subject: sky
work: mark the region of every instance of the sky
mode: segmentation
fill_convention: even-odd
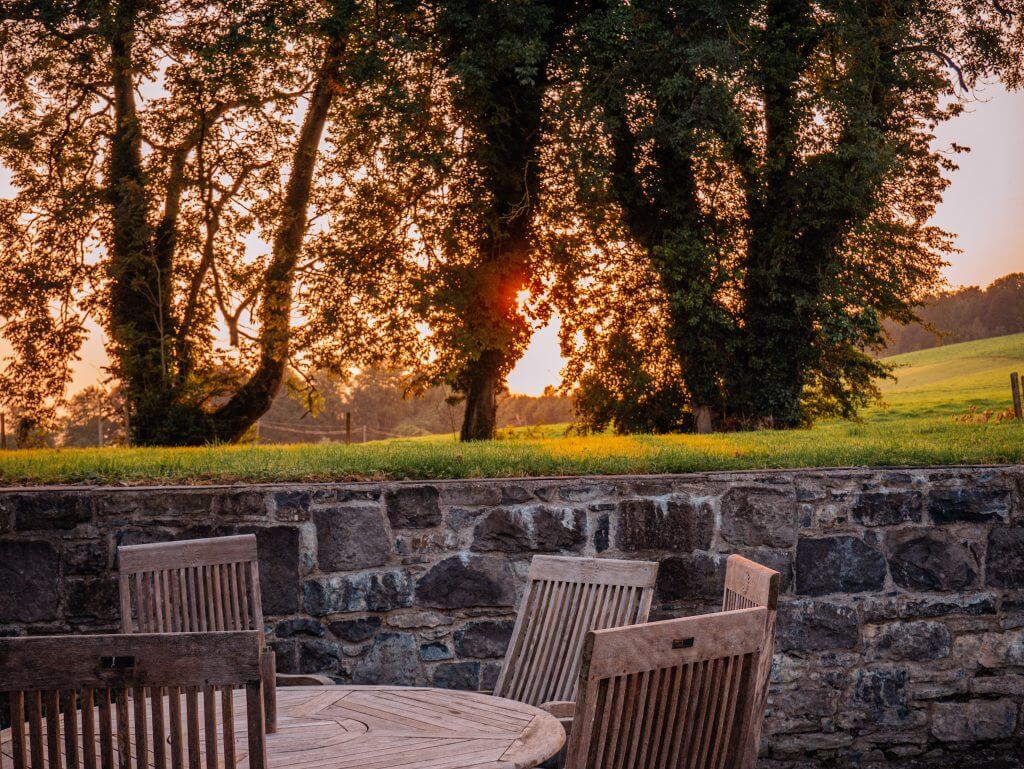
[[[956,243],[963,253],[951,255],[945,274],[950,286],[984,285],[1009,272],[1024,270],[1024,134],[1024,92],[1007,93],[999,85],[991,85],[978,92],[964,114],[940,127],[937,138],[938,147],[949,147],[952,142],[971,147],[971,152],[958,158],[960,169],[956,172],[932,223],[957,235]],[[547,385],[559,383],[563,362],[558,348],[558,320],[554,318],[552,323],[536,332],[525,354],[510,374],[509,387],[512,392],[539,395]],[[70,390],[71,394],[100,380],[106,360],[101,332],[93,325],[93,332],[83,348]],[[0,167],[0,197],[10,196],[11,191],[6,173]]]

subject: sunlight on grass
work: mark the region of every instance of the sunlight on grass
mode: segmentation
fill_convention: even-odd
[[[375,442],[360,445],[318,444],[157,449],[126,448],[7,451],[0,454],[0,483],[204,483],[365,480],[390,479],[654,473],[829,466],[934,465],[1024,462],[1024,422],[963,423],[952,419],[971,408],[1004,410],[1009,402],[1009,371],[1024,370],[1024,334],[897,356],[899,381],[884,384],[885,405],[866,410],[862,422],[824,421],[811,429],[699,435],[574,435],[565,424],[502,430],[499,440],[460,445],[451,434]]]

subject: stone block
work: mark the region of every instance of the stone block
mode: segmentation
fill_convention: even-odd
[[[656,595],[659,601],[667,602],[678,601],[721,601],[724,585],[726,559],[706,553],[699,552],[694,554],[667,557],[660,561],[656,584]]]
[[[470,622],[455,632],[454,639],[456,652],[462,657],[483,658],[504,658],[512,634],[514,623],[509,620],[486,620]]]
[[[562,550],[579,549],[585,541],[585,517],[582,511],[538,506],[528,510],[501,508],[493,509],[480,519],[474,528],[473,550],[480,552],[556,552]]]
[[[87,491],[56,490],[16,492],[5,494],[0,497],[0,508],[8,513],[13,521],[13,526],[16,531],[66,531],[91,521],[93,514],[92,496]]]
[[[619,517],[617,533],[617,547],[627,552],[651,550],[665,550],[681,553],[709,549],[714,531],[714,513],[706,503],[694,503],[685,498],[672,498],[662,505],[652,500],[626,500],[619,503],[618,508]]]
[[[325,572],[358,570],[384,565],[391,554],[391,545],[379,505],[370,503],[351,503],[316,509],[312,514],[317,536],[317,557],[320,570]]]
[[[475,661],[464,661],[462,662],[444,663],[435,667],[432,678],[432,685],[437,688],[472,691],[477,691],[480,687],[480,663]]]
[[[423,485],[400,485],[386,490],[384,494],[385,507],[392,527],[397,529],[408,528],[418,529],[434,527],[442,522],[438,490],[435,486]]]
[[[98,575],[108,569],[109,554],[106,540],[89,540],[81,542],[67,544],[64,549],[64,570],[66,574],[83,575]]]
[[[866,526],[885,526],[920,522],[922,518],[922,495],[920,491],[907,491],[866,492],[858,494],[851,506],[851,510],[854,520]]]
[[[823,595],[833,593],[855,593],[880,590],[884,587],[886,572],[886,561],[882,553],[856,537],[848,536],[819,538],[802,538],[798,541],[796,563],[796,593],[808,595]]]
[[[931,621],[915,621],[889,624],[881,627],[872,637],[872,649],[879,658],[901,661],[929,661],[943,659],[950,655],[952,641],[950,632],[942,623]]]
[[[332,575],[308,579],[304,586],[304,603],[306,611],[314,616],[323,616],[331,614],[368,611],[375,612],[385,612],[410,606],[412,602],[412,587],[410,575],[402,569],[351,575]]]
[[[986,584],[993,587],[1017,589],[1024,589],[1024,526],[1009,527],[995,526],[989,534],[985,573]]]
[[[939,524],[968,522],[975,523],[1004,520],[1008,518],[1011,499],[1010,489],[1001,487],[988,488],[976,485],[966,487],[932,488],[927,494],[927,510],[932,520]]]
[[[45,622],[57,619],[59,598],[59,556],[51,544],[41,541],[8,540],[0,542],[0,617],[5,622]]]
[[[452,659],[454,655],[451,649],[446,643],[438,641],[426,643],[420,645],[420,655],[422,660],[429,662]]]
[[[422,685],[425,681],[418,653],[418,644],[413,634],[404,633],[378,632],[370,650],[352,666],[351,683],[359,685],[385,685],[408,686]]]
[[[850,606],[823,600],[804,600],[784,601],[779,608],[776,642],[777,650],[802,652],[853,649],[858,643],[860,626],[856,610]]]
[[[236,491],[221,491],[213,495],[211,511],[214,516],[231,521],[240,521],[250,519],[266,519],[268,515],[267,503],[264,492],[244,489]]]
[[[900,726],[910,719],[912,712],[907,700],[907,671],[903,669],[880,669],[876,670],[856,670],[851,703],[856,708],[864,711],[866,724],[878,725]]]
[[[975,586],[978,580],[979,567],[974,554],[966,543],[961,542],[945,530],[934,529],[925,531],[913,530],[905,531],[890,537],[888,541],[890,571],[894,582],[905,589],[918,590],[958,591]]]
[[[264,615],[276,615],[293,614],[299,610],[300,598],[299,552],[300,542],[299,530],[292,526],[278,526],[264,527],[238,526],[231,533],[252,533],[256,535],[259,560],[259,571]]]
[[[371,639],[381,626],[381,620],[377,617],[367,617],[363,618],[339,620],[328,623],[328,628],[333,635],[343,641],[350,643],[361,643]]]
[[[1016,703],[1008,699],[997,700],[971,700],[967,702],[934,703],[930,732],[934,738],[942,742],[971,742],[1008,739],[1013,736],[1017,724],[1018,708]]]
[[[791,547],[797,538],[795,496],[793,492],[771,489],[736,487],[726,492],[721,499],[721,537],[732,545],[776,547]]]
[[[458,555],[443,560],[436,564],[419,579],[415,591],[416,598],[424,606],[445,609],[467,608],[477,606],[512,606],[515,602],[515,576],[508,561],[502,557],[479,555]]]
[[[310,517],[311,493],[306,490],[288,490],[275,492],[270,496],[276,519],[280,521],[295,522],[308,521]]]
[[[117,625],[120,619],[119,592],[116,579],[110,578],[90,578],[69,580],[67,584],[67,597],[66,614],[71,620],[107,625]]]
[[[595,553],[602,553],[608,550],[610,546],[610,520],[608,514],[604,514],[599,517],[595,526],[592,541]]]
[[[325,674],[335,674],[339,671],[341,654],[338,644],[332,641],[319,638],[303,640],[298,644],[298,668],[300,673],[314,674],[318,673]]]
[[[324,636],[325,632],[324,627],[318,622],[312,619],[299,617],[291,619],[283,620],[277,623],[274,629],[275,636],[280,639],[289,638],[297,636],[318,637]]]
[[[290,639],[286,640],[273,640],[268,643],[269,648],[275,653],[276,671],[283,674],[293,674],[298,673],[298,645],[295,640]]]

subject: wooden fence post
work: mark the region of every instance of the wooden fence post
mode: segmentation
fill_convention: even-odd
[[[346,445],[351,444],[351,412],[346,410],[345,415],[345,441]]]
[[[0,449],[7,450],[6,419],[6,414],[0,411]]]
[[[1024,410],[1022,410],[1022,399],[1019,372],[1011,372],[1011,385],[1015,418],[1018,420],[1024,419]]]

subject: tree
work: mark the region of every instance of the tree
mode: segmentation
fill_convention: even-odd
[[[934,347],[938,345],[1024,332],[1024,273],[1011,273],[994,281],[985,289],[974,286],[936,293],[924,297],[917,313],[919,321],[906,325],[890,322],[885,324],[887,340],[884,354],[891,355]]]
[[[578,280],[587,270],[570,268],[561,311],[569,317],[563,342],[586,386],[599,376],[595,342],[624,367],[642,370],[653,381],[662,381],[667,352],[678,375],[677,397],[685,398],[697,430],[734,426],[792,427],[823,411],[850,415],[874,392],[870,381],[886,371],[866,351],[882,346],[882,318],[908,320],[924,292],[939,283],[942,258],[951,248],[949,235],[927,225],[954,166],[931,142],[934,125],[958,113],[967,90],[981,77],[1002,73],[1012,85],[1019,76],[1021,28],[1016,10],[976,2],[814,2],[803,0],[727,3],[608,2],[587,19],[574,38],[576,62],[560,85],[562,165],[576,180],[575,212],[616,248],[584,251],[578,258],[618,267],[604,273],[627,286],[653,282],[627,306],[608,307],[609,290]],[[623,329],[642,350],[630,353],[616,335],[578,339],[596,306],[606,329]],[[636,400],[623,389],[610,388],[611,398]],[[637,334],[657,318],[660,332]]]
[[[463,441],[494,438],[498,401],[505,379],[529,341],[534,321],[546,318],[542,303],[528,304],[528,298],[542,295],[542,260],[536,220],[540,196],[540,152],[545,100],[553,56],[571,21],[574,4],[571,0],[547,0],[483,2],[476,0],[438,0],[432,5],[441,61],[447,75],[438,104],[449,127],[445,161],[438,183],[444,194],[433,197],[434,209],[420,223],[426,241],[438,244],[421,282],[422,294],[416,310],[430,329],[429,343],[436,357],[425,380],[431,384],[445,384],[466,401],[460,436]]]
[[[134,443],[186,444],[238,439],[270,405],[294,356],[292,324],[304,310],[302,254],[311,217],[330,217],[330,197],[318,191],[360,171],[339,161],[374,134],[367,122],[346,112],[358,99],[338,104],[338,94],[372,75],[381,24],[362,24],[363,7],[345,0],[306,4],[273,0],[221,3],[120,0],[114,3],[33,1],[0,4],[0,42],[6,76],[0,87],[0,161],[10,170],[19,194],[0,209],[4,333],[16,352],[2,379],[11,399],[51,410],[68,380],[67,362],[81,343],[84,315],[99,317],[107,331],[114,368],[128,403]],[[332,112],[342,126],[332,138],[334,162],[328,174],[319,161]],[[247,253],[246,240],[265,234],[272,245],[267,256]],[[218,319],[230,334],[231,350],[218,340]]]
[[[86,447],[122,445],[127,437],[124,421],[124,402],[119,390],[94,385],[86,388],[71,397],[66,404],[60,422],[60,446],[65,447]]]

